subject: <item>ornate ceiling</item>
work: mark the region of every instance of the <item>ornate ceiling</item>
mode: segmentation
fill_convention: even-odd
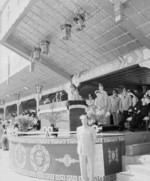
[[[115,23],[114,6],[109,0],[36,0],[38,1],[30,0],[35,2],[27,8],[29,9],[24,14],[12,28],[8,33],[7,38],[1,42],[5,45],[26,58],[30,59],[31,52],[34,46],[37,46],[42,40],[46,40],[50,41],[50,52],[49,56],[44,56],[41,62],[35,62],[34,72],[29,72],[29,68],[27,68],[10,79],[10,84],[6,86],[6,83],[1,84],[1,98],[4,98],[6,94],[12,94],[19,92],[24,96],[31,94],[35,92],[35,84],[42,84],[45,90],[49,88],[55,87],[68,81],[71,76],[87,69],[93,68],[115,60],[121,56],[143,46],[150,48],[150,0],[127,0],[121,7],[122,12],[123,10],[124,15],[119,23]],[[76,31],[73,19],[80,9],[85,12],[85,28],[81,31]],[[72,24],[71,37],[68,41],[62,40],[60,26],[66,22]],[[25,92],[23,89],[24,86],[28,86],[32,88]]]

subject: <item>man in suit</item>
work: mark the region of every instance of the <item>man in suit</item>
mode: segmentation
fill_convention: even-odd
[[[102,109],[106,111],[108,107],[108,95],[106,91],[105,91],[103,86],[100,82],[99,84],[99,90],[96,90],[95,93],[97,97],[95,100],[95,105],[101,110]]]
[[[120,98],[118,95],[118,93],[116,89],[114,89],[112,93],[112,96],[109,97],[109,109],[113,117],[113,121],[114,125],[118,125],[119,121],[119,112]]]
[[[119,131],[123,131],[124,129],[124,124],[126,120],[128,117],[128,112],[129,108],[132,104],[131,96],[127,94],[127,92],[126,88],[123,88],[123,92],[122,93],[120,102],[119,109],[121,113],[121,119],[119,123]]]
[[[94,146],[96,139],[96,132],[94,128],[89,126],[88,124],[88,120],[87,115],[81,115],[80,117],[82,124],[82,126],[78,127],[77,130],[77,141],[78,139],[77,153],[79,154],[80,166],[81,174],[83,181],[87,181],[88,180],[87,169],[87,163],[89,167],[89,181],[93,181],[94,177]]]

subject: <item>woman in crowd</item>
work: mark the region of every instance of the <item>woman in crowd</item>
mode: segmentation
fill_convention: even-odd
[[[82,100],[82,97],[81,97],[77,88],[74,84],[71,84],[70,89],[71,90],[68,97],[69,100]]]
[[[93,107],[95,105],[95,101],[92,94],[88,94],[88,99],[86,101],[87,106],[89,107]]]

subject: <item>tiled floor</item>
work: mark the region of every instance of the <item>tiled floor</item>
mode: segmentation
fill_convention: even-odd
[[[12,171],[11,170],[9,167],[9,151],[2,151],[2,149],[0,149],[0,181],[43,181],[45,180],[33,178],[24,176],[17,174]]]

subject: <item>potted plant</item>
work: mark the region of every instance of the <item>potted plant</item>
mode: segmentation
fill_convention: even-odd
[[[21,115],[15,118],[15,119],[18,124],[19,128],[19,131],[26,132],[28,131],[30,127],[32,127],[34,123],[33,118],[26,115]]]
[[[97,107],[90,107],[92,108],[88,108],[87,111],[87,115],[89,119],[89,125],[93,126],[92,125],[94,124],[99,125],[105,124],[105,119],[104,119],[106,116],[105,110],[101,109],[100,111]]]

